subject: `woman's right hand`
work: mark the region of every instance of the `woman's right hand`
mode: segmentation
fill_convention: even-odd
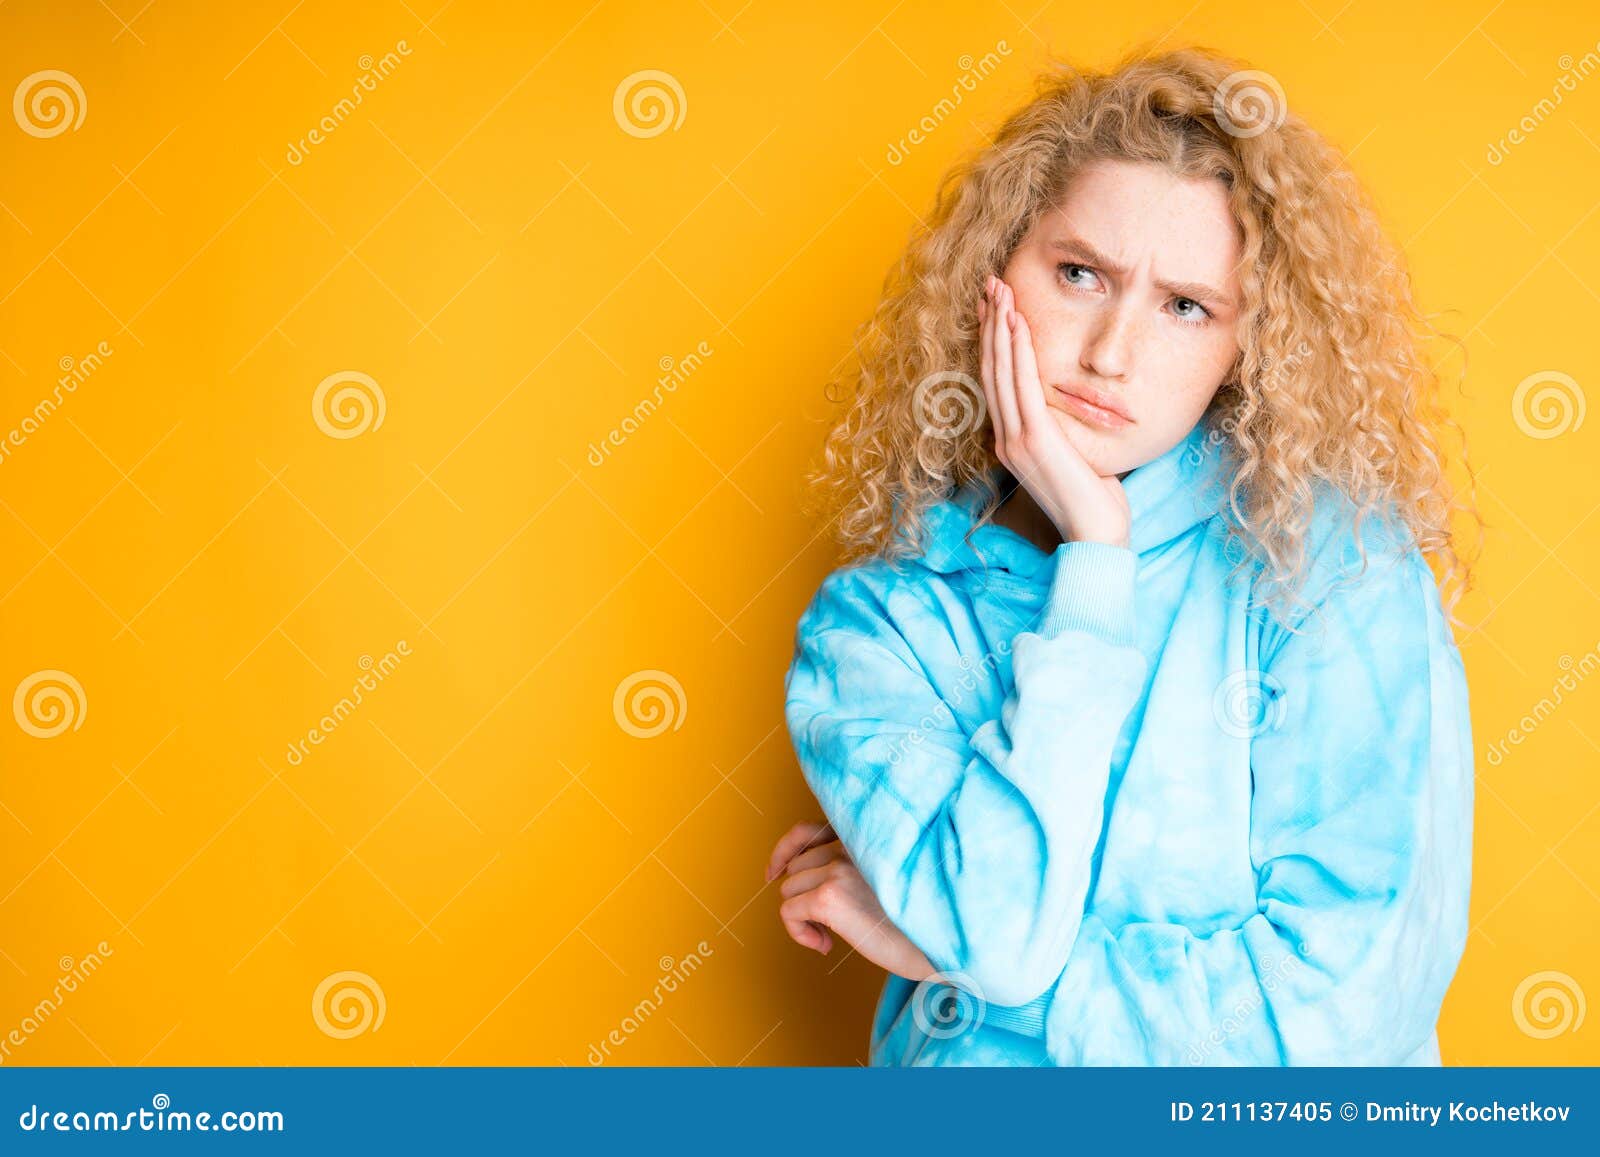
[[[990,276],[979,308],[982,381],[995,435],[995,455],[1041,507],[1065,541],[1097,541],[1124,547],[1129,546],[1131,517],[1127,497],[1118,477],[1098,475],[1061,429],[1045,401],[1029,327],[1015,307],[1012,291],[1000,277]]]
[[[918,982],[936,973],[928,959],[889,918],[829,823],[800,823],[791,828],[775,845],[766,872],[768,881],[784,874],[780,892],[784,899],[778,913],[792,939],[825,955],[831,950],[835,934],[867,959],[888,971]]]

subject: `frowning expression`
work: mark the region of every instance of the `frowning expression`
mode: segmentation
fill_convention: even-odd
[[[1122,474],[1161,455],[1192,430],[1230,371],[1240,351],[1236,333],[1243,305],[1237,273],[1243,243],[1221,180],[1183,178],[1154,163],[1103,159],[1077,171],[1058,204],[1043,212],[1011,256],[1002,274],[1032,331],[1040,377],[1051,414],[1086,460],[1102,475]]]

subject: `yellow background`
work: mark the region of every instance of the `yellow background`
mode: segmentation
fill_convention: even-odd
[[[1594,1024],[1537,1039],[1512,1014],[1518,984],[1547,969],[1600,994],[1600,686],[1585,685],[1496,767],[1484,755],[1600,638],[1600,417],[1548,439],[1527,435],[1510,412],[1516,384],[1545,370],[1596,381],[1600,78],[1588,77],[1497,165],[1487,153],[1596,42],[1589,4],[1307,2],[1274,7],[1186,0],[1092,14],[1079,5],[702,2],[570,5],[12,0],[0,8],[4,92],[45,68],[72,73],[86,94],[82,126],[49,138],[0,129],[0,433],[12,430],[102,340],[114,351],[0,466],[0,691],[57,668],[83,686],[81,726],[49,740],[0,726],[0,1036],[19,1025],[72,962],[106,941],[112,955],[6,1063],[588,1064],[587,1053],[704,939],[702,967],[611,1053],[613,1063],[846,1064],[862,1060],[881,974],[860,959],[820,958],[785,939],[761,867],[776,835],[814,812],[781,724],[782,683],[799,611],[833,562],[829,541],[795,514],[800,474],[830,415],[820,391],[945,168],[1026,97],[1048,50],[1102,66],[1139,40],[1213,45],[1275,75],[1293,107],[1343,147],[1411,256],[1420,297],[1470,348],[1467,390],[1451,404],[1470,432],[1492,534],[1464,634],[1479,769],[1472,937],[1439,1028],[1446,1063],[1600,1063]],[[386,398],[383,424],[354,438],[328,437],[310,412],[317,383],[351,369],[372,376]],[[381,1027],[336,1040],[311,1015],[318,982],[344,969],[367,973],[385,994]],[[679,127],[647,138],[622,131],[612,96],[627,75],[666,70],[684,90]],[[665,670],[683,688],[674,729],[645,740],[619,727],[612,696],[638,670]],[[412,649],[357,711],[296,767],[286,752],[399,639]],[[899,165],[887,152],[1002,40],[1011,54]],[[700,342],[713,351],[601,465],[585,457]],[[401,39],[410,53],[297,165],[287,153]]]

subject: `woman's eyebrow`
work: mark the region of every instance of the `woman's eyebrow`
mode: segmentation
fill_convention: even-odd
[[[1125,266],[1114,261],[1081,238],[1067,237],[1051,240],[1050,247],[1095,267],[1119,275],[1125,274],[1127,270]],[[1157,280],[1157,286],[1173,294],[1202,302],[1208,302],[1232,307],[1233,303],[1225,294],[1211,286],[1200,282],[1181,282]]]

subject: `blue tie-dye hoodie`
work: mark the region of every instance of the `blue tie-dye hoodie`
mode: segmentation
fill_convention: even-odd
[[[888,916],[944,977],[919,983],[888,975],[869,1037],[873,1065],[1439,1065],[1436,1020],[1467,938],[1474,771],[1464,670],[1430,569],[1394,512],[1356,522],[1352,503],[1323,486],[1306,540],[1308,579],[1287,626],[1264,609],[1259,562],[1230,580],[1240,544],[1227,548],[1221,506],[1235,451],[1201,422],[1175,447],[1123,479],[1132,514],[1130,548],[1072,541],[1047,552],[992,521],[974,529],[982,500],[971,484],[928,511],[923,555],[891,565],[878,558],[830,573],[802,615],[786,687],[786,719],[806,781]]]

